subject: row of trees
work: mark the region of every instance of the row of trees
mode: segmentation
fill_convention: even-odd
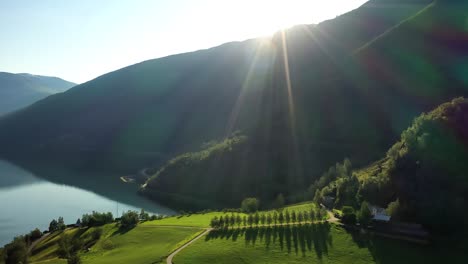
[[[256,212],[255,214],[251,214],[242,216],[238,214],[234,216],[234,214],[217,217],[212,218],[210,223],[211,227],[216,228],[222,228],[248,226],[252,227],[253,225],[257,226],[262,225],[273,225],[292,223],[300,223],[313,221],[317,220],[321,220],[325,214],[322,210],[316,210],[312,209],[309,211],[294,211],[290,212],[287,210],[283,212],[263,213]]]

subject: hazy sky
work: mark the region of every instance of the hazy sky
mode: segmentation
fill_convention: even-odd
[[[299,24],[312,24],[331,18],[362,5],[367,0],[184,0],[78,0],[0,0],[0,71],[19,73],[24,72],[43,75],[57,76],[73,82],[82,83],[108,72],[142,61],[172,54],[212,47],[226,42],[268,35],[281,28]]]

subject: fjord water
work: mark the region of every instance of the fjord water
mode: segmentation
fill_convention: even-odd
[[[93,211],[106,212],[112,212],[114,216],[128,210],[138,210],[142,208],[149,212],[159,214],[173,214],[171,210],[147,200],[136,193],[136,185],[124,184],[118,181],[118,177],[114,175],[115,184],[106,188],[97,188],[92,191],[63,184],[58,184],[44,179],[45,173],[40,178],[36,175],[11,163],[0,160],[0,247],[12,240],[14,236],[24,234],[37,227],[42,231],[47,229],[51,219],[56,219],[60,216],[64,217],[65,223],[69,224],[73,223],[85,213],[89,213]],[[80,173],[82,174],[81,181],[98,186],[105,186],[99,183],[99,178],[89,179],[90,173],[75,172],[72,178],[76,179]],[[63,178],[66,179],[65,171],[61,169]],[[81,187],[89,185],[77,185],[77,181],[72,184]],[[56,170],[47,170],[51,173]]]

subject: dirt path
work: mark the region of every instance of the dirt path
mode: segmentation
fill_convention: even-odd
[[[335,217],[332,211],[327,210],[328,216],[329,214],[329,219],[327,221],[332,223],[336,223],[339,222],[339,219]]]
[[[168,257],[166,263],[169,264],[173,264],[172,259],[173,261],[173,257],[188,246],[196,241],[200,238],[207,234],[208,233],[213,229],[211,228],[208,229],[199,235],[182,246],[176,250],[170,255]]]
[[[28,249],[28,252],[26,253],[30,254],[31,252],[37,244],[43,240],[51,234],[49,233],[47,233],[45,234],[35,241],[31,243],[31,244]]]

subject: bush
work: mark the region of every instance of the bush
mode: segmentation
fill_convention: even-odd
[[[101,236],[103,232],[103,229],[101,228],[95,228],[91,233],[91,237],[93,241],[99,240],[99,239]]]
[[[254,198],[246,198],[242,201],[241,206],[241,208],[243,212],[248,213],[253,213],[259,210],[259,203],[258,199]]]
[[[133,211],[128,211],[122,215],[120,222],[121,226],[121,228],[127,229],[135,227],[138,224],[139,220],[139,215],[137,212]]]
[[[111,240],[107,239],[102,243],[102,249],[106,250],[110,250],[115,248],[115,246],[113,242]]]
[[[387,208],[386,210],[387,214],[388,214],[393,217],[397,216],[399,212],[400,208],[400,204],[398,199],[395,201],[390,203]]]
[[[67,261],[68,264],[80,264],[82,263],[81,261],[81,257],[80,259],[79,255],[75,254],[71,256],[70,256]]]

